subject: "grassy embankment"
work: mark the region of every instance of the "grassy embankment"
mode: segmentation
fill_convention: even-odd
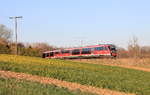
[[[117,67],[107,66],[102,65],[92,64],[83,63],[75,62],[60,60],[53,59],[53,60],[44,59],[31,57],[14,56],[10,55],[0,55],[0,70],[5,70],[18,72],[22,72],[31,74],[36,75],[50,77],[58,79],[72,82],[76,82],[84,85],[88,85],[103,88],[107,88],[113,90],[130,93],[134,93],[138,95],[149,95],[150,91],[150,72],[146,72],[142,71],[129,69]]]

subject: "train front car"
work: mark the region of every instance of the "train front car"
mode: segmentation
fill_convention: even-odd
[[[112,44],[108,44],[108,47],[110,51],[111,57],[115,57],[113,58],[117,57],[117,51],[116,46]]]

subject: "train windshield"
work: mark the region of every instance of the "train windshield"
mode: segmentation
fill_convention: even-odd
[[[116,51],[116,48],[114,47],[113,47],[109,49],[114,50]]]
[[[110,45],[109,48],[111,51],[116,51],[116,46],[112,45]]]

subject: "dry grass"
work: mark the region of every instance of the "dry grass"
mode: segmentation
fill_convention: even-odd
[[[140,70],[146,71],[150,72],[150,58],[141,58],[143,59],[137,58],[125,58],[123,59],[82,59],[72,60],[75,61],[82,62],[96,64],[101,64],[105,65],[118,66],[128,68]]]

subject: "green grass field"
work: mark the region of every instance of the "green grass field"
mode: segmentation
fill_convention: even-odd
[[[36,58],[32,57],[12,56],[13,55],[0,55],[0,70],[5,70],[18,72],[22,72],[31,74],[36,75],[50,77],[54,78],[71,82],[76,82],[84,85],[88,85],[103,88],[107,88],[113,90],[130,93],[134,93],[138,95],[149,95],[150,93],[150,72],[147,72],[130,69],[123,68],[117,67],[108,66],[93,64],[82,63],[76,62],[68,61],[53,59],[49,60],[49,59]]]
[[[79,92],[81,91],[69,91],[69,90],[65,88],[61,88],[54,85],[49,85],[43,84],[36,82],[32,82],[23,80],[9,79],[10,78],[2,77],[0,75],[0,95],[94,95],[94,94]]]

